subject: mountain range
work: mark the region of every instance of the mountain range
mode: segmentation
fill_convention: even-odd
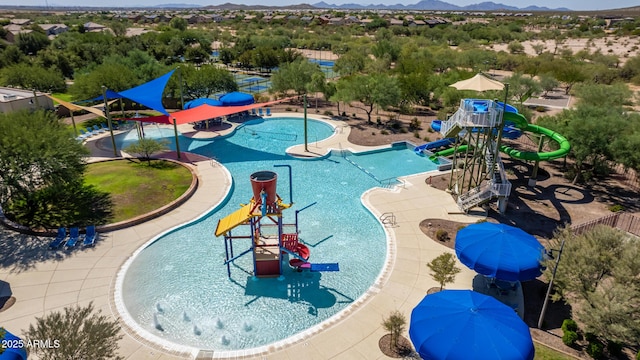
[[[453,11],[523,11],[527,12],[542,11],[572,11],[564,7],[552,9],[545,7],[533,6],[533,5],[523,8],[492,2],[485,2],[464,6],[459,6],[438,0],[422,0],[417,3],[405,5],[400,3],[391,5],[377,4],[361,5],[363,4],[350,3],[337,5],[327,3],[323,1],[314,4],[282,5],[278,6],[268,5],[247,5],[227,3],[219,5],[214,5],[204,6],[208,9],[225,10],[269,9],[279,8],[294,9],[301,9],[318,8],[322,9],[367,10],[407,10],[405,11],[418,10]],[[163,4],[156,7],[168,7]],[[171,8],[178,5],[172,4]]]

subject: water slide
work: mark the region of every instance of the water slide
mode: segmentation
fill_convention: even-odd
[[[251,210],[253,206],[253,202],[249,204],[245,205],[231,214],[224,218],[219,220],[215,232],[215,236],[219,236],[226,233],[231,230],[237,226],[242,224],[252,217]]]
[[[437,148],[450,145],[454,143],[455,142],[455,138],[445,138],[443,139],[442,139],[431,142],[418,146],[413,150],[417,153],[423,152],[421,151],[425,150],[435,149]]]
[[[505,145],[500,146],[500,151],[514,158],[529,161],[545,161],[563,157],[569,153],[570,149],[570,143],[564,136],[554,131],[537,125],[529,124],[524,116],[515,112],[508,111],[504,113],[503,118],[505,122],[511,122],[520,130],[537,134],[541,134],[549,137],[553,140],[558,143],[559,148],[556,150],[548,152],[530,152],[520,151]]]
[[[519,137],[521,132],[530,132],[536,134],[541,134],[549,137],[554,141],[558,143],[559,149],[548,152],[529,152],[517,150],[507,145],[502,145],[499,150],[513,158],[530,161],[544,161],[551,160],[563,157],[569,153],[570,149],[570,143],[564,136],[552,130],[536,125],[528,123],[525,117],[517,112],[515,108],[507,104],[507,110],[502,117],[505,124],[509,123],[514,125],[506,125],[503,129],[503,137],[511,139]],[[451,148],[435,153],[434,157],[442,156],[444,157],[452,155],[456,151],[455,148]],[[467,147],[463,145],[458,148],[458,151],[465,151]]]
[[[513,126],[509,124],[505,124],[503,131],[503,137],[510,139],[517,139],[522,135],[522,131]],[[440,132],[442,120],[433,120],[431,123],[431,127],[435,132]],[[514,109],[517,113],[517,109],[513,108],[511,105],[507,105],[507,110]],[[478,129],[472,129],[472,132],[476,132]]]

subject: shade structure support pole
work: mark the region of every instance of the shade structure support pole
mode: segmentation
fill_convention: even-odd
[[[102,88],[104,105],[104,111],[106,116],[109,129],[111,138],[114,155],[116,157],[118,157],[118,154],[115,139],[113,132],[113,129],[111,116],[109,110],[108,101],[106,93],[107,89],[103,84]]]
[[[178,133],[177,126],[177,122],[175,118],[173,118],[174,132],[175,140],[177,155],[177,159],[181,159],[181,154],[180,150]]]
[[[74,133],[77,137],[78,133],[77,128],[74,117],[73,111],[69,109],[70,115],[72,122],[72,124],[74,129]]]
[[[181,70],[181,67],[178,66],[177,70],[178,70],[179,79],[180,89],[180,110],[183,110],[184,108],[184,104],[183,85]]]
[[[307,94],[305,93],[303,97],[304,118],[304,146],[305,152],[308,152],[308,137],[307,118]]]
[[[545,315],[547,308],[550,295],[552,289],[556,274],[565,243],[565,239],[563,238],[556,261],[548,287],[544,300],[543,305],[538,322],[538,328],[541,329],[543,324]]]

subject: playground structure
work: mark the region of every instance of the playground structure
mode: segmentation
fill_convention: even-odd
[[[230,264],[239,258],[249,253],[253,254],[253,275],[257,277],[274,277],[283,275],[283,264],[287,263],[288,258],[293,257],[288,262],[290,266],[300,271],[304,270],[317,271],[339,271],[338,263],[318,264],[312,264],[307,260],[311,257],[309,248],[301,242],[298,236],[298,212],[312,205],[296,211],[295,223],[285,224],[283,220],[283,212],[293,205],[292,199],[287,205],[276,192],[277,175],[274,171],[263,170],[251,174],[250,179],[252,187],[253,195],[248,204],[244,204],[237,210],[226,217],[219,220],[215,232],[216,237],[224,235],[225,245],[225,264],[230,278],[231,272]],[[250,240],[250,247],[238,255],[234,255],[234,240]],[[291,168],[287,165],[279,165],[284,166]]]
[[[534,186],[540,161],[545,161],[567,156],[571,146],[565,137],[551,130],[529,123],[513,106],[496,101],[479,99],[463,99],[457,112],[448,120],[433,124],[445,138],[446,142],[451,143],[454,147],[431,154],[431,158],[435,161],[439,157],[454,155],[452,165],[453,170],[450,176],[449,189],[458,196],[457,203],[459,208],[465,212],[472,208],[498,198],[498,209],[501,213],[505,212],[511,190],[511,184],[507,178],[499,153],[502,152],[516,159],[536,162],[528,185]],[[524,132],[534,133],[539,139],[537,152],[520,151],[509,146],[501,145],[501,138],[516,139]],[[557,143],[557,149],[549,152],[541,152],[547,138]],[[416,152],[421,153],[430,148],[440,148],[442,144],[432,145],[438,141],[416,147]]]

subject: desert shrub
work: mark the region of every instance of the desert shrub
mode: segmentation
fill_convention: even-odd
[[[414,130],[414,134],[413,132],[415,138],[420,139],[420,134],[418,130],[416,130],[415,132]]]
[[[330,117],[334,116],[333,112],[329,110],[325,110],[323,114],[326,116],[330,116]]]
[[[446,230],[442,229],[438,229],[436,232],[436,238],[440,241],[444,242],[444,241],[448,240],[448,233]]]
[[[488,222],[487,221],[486,217],[485,219],[480,219],[475,222],[479,224],[480,223]]]
[[[390,133],[388,131],[384,130],[383,129],[380,133],[383,135],[387,135]]]
[[[419,120],[415,117],[411,120],[409,127],[410,129],[415,130],[419,129],[421,124]]]
[[[544,112],[546,111],[546,107],[544,106],[538,106],[534,109],[538,112]]]
[[[576,332],[578,331],[578,326],[576,322],[574,320],[570,319],[565,319],[562,324],[561,327],[564,333],[565,332],[571,331]]]
[[[612,212],[619,212],[624,210],[624,208],[623,206],[619,204],[615,204],[608,207],[608,209]]]
[[[356,113],[352,113],[352,117],[355,118],[356,118]]]
[[[343,111],[341,115],[343,117],[347,117],[346,112]]]
[[[640,349],[636,355],[636,360],[640,360]]]
[[[372,135],[375,136],[377,134],[374,132],[372,132]]]
[[[409,132],[408,131],[406,128],[405,128],[400,128],[400,133],[404,134]]]
[[[382,121],[380,117],[378,116],[376,120],[377,125],[380,126],[382,125]]]
[[[575,345],[578,339],[578,334],[574,331],[565,331],[562,337],[562,340],[565,345],[572,347]]]
[[[594,359],[600,359],[604,358],[604,345],[599,340],[595,339],[594,341],[588,343],[586,350],[587,354],[590,356]]]
[[[290,112],[292,111],[292,108],[291,107],[287,107],[286,106],[285,111]]]
[[[424,141],[428,141],[427,142],[431,140],[426,136],[425,137],[424,136],[422,140]]]
[[[428,129],[427,127],[427,132],[432,133],[435,131],[430,127]]]

